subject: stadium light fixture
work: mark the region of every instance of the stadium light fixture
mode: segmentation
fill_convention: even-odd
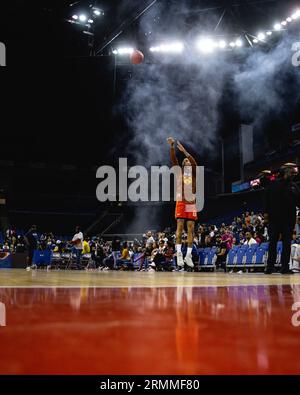
[[[113,54],[118,55],[129,55],[127,54],[131,55],[133,53],[134,49],[130,47],[120,47],[122,48],[115,49],[113,50]]]
[[[79,17],[80,22],[86,22],[87,18],[87,16],[83,14],[82,13]]]
[[[272,35],[272,31],[268,31],[265,33],[269,36],[271,36]]]
[[[78,20],[79,16],[78,18],[78,15],[74,15],[73,14],[72,19],[77,20]]]
[[[183,43],[179,42],[173,42],[175,43],[165,44],[161,44],[157,46],[151,47],[150,50],[151,52],[155,52],[174,53],[180,53],[184,50],[184,46]]]
[[[265,38],[265,34],[263,33],[259,33],[257,36],[258,40],[263,41]]]
[[[279,30],[281,29],[281,24],[277,23],[274,25],[274,30],[278,31]]]
[[[255,43],[255,44],[259,42],[259,40],[255,38],[254,40],[253,38],[253,43]]]
[[[212,53],[214,50],[216,46],[215,42],[212,39],[208,38],[202,38],[197,42],[197,46],[198,50],[202,52],[203,53]]]
[[[237,47],[241,47],[243,44],[242,40],[241,39],[237,39],[235,43]]]
[[[290,23],[291,21],[292,23],[292,18],[290,17],[289,17],[285,20]]]
[[[226,48],[227,44],[226,41],[222,40],[221,40],[218,45],[220,49],[221,48],[222,49]]]

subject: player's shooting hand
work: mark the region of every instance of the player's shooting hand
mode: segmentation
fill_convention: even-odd
[[[174,145],[175,141],[172,137],[168,137],[170,138],[167,138],[167,143],[170,145]]]

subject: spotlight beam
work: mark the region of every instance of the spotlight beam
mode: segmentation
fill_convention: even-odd
[[[251,47],[253,47],[253,43],[252,42],[248,36],[246,32],[244,35],[244,36]]]
[[[223,11],[223,12],[214,30],[216,32],[220,25],[225,15],[227,10],[226,11],[226,7]]]

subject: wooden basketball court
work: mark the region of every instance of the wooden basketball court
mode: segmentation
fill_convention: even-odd
[[[300,307],[300,275],[291,276],[255,274],[187,273],[159,273],[52,271],[0,270],[0,372],[8,374],[257,374],[300,374],[299,354],[300,350],[300,314],[295,315]]]

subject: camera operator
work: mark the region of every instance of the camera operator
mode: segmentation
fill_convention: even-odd
[[[269,254],[265,274],[270,274],[274,272],[274,266],[276,262],[277,250],[277,244],[280,234],[282,239],[281,272],[283,274],[294,274],[289,268],[289,263],[290,259],[292,234],[294,229],[296,217],[296,207],[300,205],[300,191],[298,186],[292,181],[298,174],[298,169],[296,164],[291,163],[287,163],[281,167],[281,177],[276,181],[269,183],[265,191],[265,219],[268,223],[269,227]]]

